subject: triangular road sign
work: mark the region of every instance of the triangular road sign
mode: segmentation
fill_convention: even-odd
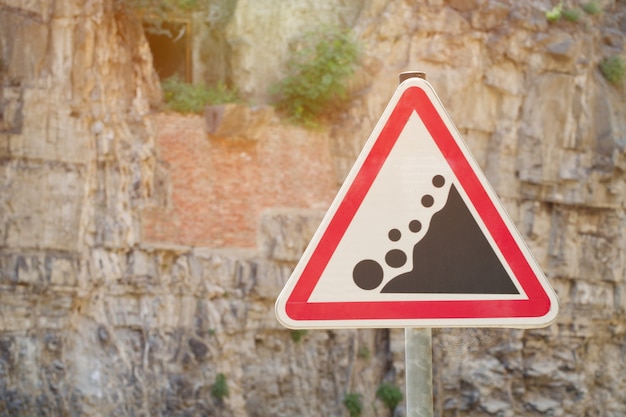
[[[410,78],[399,86],[276,303],[276,314],[281,323],[290,328],[393,327],[541,327],[553,322],[558,310],[557,297],[460,136],[431,86],[420,78]]]

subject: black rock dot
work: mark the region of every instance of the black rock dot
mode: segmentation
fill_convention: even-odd
[[[407,258],[406,254],[402,251],[398,249],[393,249],[386,253],[385,259],[386,263],[393,268],[397,268],[406,264]]]
[[[379,286],[383,279],[383,270],[380,264],[373,260],[363,260],[356,264],[353,270],[353,280],[358,287],[365,290],[372,290]]]
[[[412,232],[416,233],[420,231],[422,227],[421,222],[417,220],[412,220],[409,224],[409,228]]]
[[[430,195],[426,194],[428,195],[424,195],[421,200],[423,206],[426,207],[431,207],[434,203],[434,198]]]
[[[391,229],[388,234],[388,236],[390,240],[395,242],[401,239],[401,232],[397,229]]]
[[[442,187],[445,183],[445,178],[441,175],[435,175],[432,180],[432,184],[436,187],[438,188]]]

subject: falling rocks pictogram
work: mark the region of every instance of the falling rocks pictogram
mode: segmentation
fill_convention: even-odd
[[[452,184],[445,206],[432,217],[430,227],[425,236],[414,246],[412,259],[413,265],[411,270],[391,279],[382,289],[381,293],[434,293],[457,294],[519,294],[518,290],[464,202],[456,188]]]

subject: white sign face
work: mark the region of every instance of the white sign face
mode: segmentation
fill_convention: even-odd
[[[413,78],[401,83],[278,300],[276,306],[277,317],[286,326],[296,328],[458,326],[536,327],[547,325],[555,318],[558,308],[556,296],[465,145],[429,84],[420,79]]]

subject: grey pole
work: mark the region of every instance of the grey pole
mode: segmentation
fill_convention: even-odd
[[[432,332],[430,328],[425,329],[405,328],[405,340],[406,370],[405,368],[407,417],[433,417],[432,355]]]
[[[406,393],[407,417],[433,417],[432,344],[432,330],[429,328],[423,329],[409,328],[405,328],[405,359],[406,367],[405,371],[406,385]],[[426,78],[426,73],[417,71],[399,73],[399,83],[409,78],[418,77],[424,79]]]

